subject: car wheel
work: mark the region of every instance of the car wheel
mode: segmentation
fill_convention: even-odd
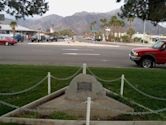
[[[7,42],[5,42],[5,45],[8,46],[10,44]]]
[[[139,66],[140,66],[140,62],[135,61],[136,65]]]
[[[152,59],[148,58],[144,58],[143,60],[142,58],[141,65],[143,68],[153,68],[154,61]]]

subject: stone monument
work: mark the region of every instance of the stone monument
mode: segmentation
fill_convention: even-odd
[[[107,96],[105,88],[103,87],[101,83],[96,80],[96,78],[90,75],[82,74],[80,74],[74,78],[69,85],[65,92],[65,94],[41,105],[37,108],[39,109],[41,114],[48,115],[53,113],[54,112],[62,112],[66,113],[70,115],[74,115],[76,116],[84,119],[86,116],[86,103],[87,97],[91,97],[92,101],[91,106],[91,119],[109,119],[113,117],[117,116],[121,114],[121,112],[132,112],[133,110],[132,108],[126,105]]]
[[[84,101],[88,98],[86,97],[91,97],[92,100],[101,99],[106,97],[106,92],[104,88],[102,86],[93,76],[84,74],[79,74],[81,75],[76,76],[71,82],[69,86],[66,91],[65,95],[65,99],[74,100]]]

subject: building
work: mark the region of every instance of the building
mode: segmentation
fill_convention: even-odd
[[[16,35],[17,33],[27,35],[31,35],[38,32],[39,31],[31,29],[18,25],[16,27]],[[12,27],[11,29],[10,25],[6,24],[0,24],[0,33],[3,34],[12,34]]]
[[[39,31],[31,29],[18,25],[17,25],[15,29],[15,39],[16,37],[17,41],[30,40],[34,34],[35,34]],[[13,33],[12,29],[9,24],[0,24],[0,34],[4,36],[5,35],[12,37],[13,37]]]
[[[157,41],[155,40],[162,39],[166,39],[166,36],[162,35],[151,35],[145,34],[137,33],[133,35],[132,38],[132,39],[137,38],[139,38],[143,40],[148,42],[149,43],[153,43]]]

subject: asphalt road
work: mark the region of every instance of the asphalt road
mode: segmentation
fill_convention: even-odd
[[[137,67],[134,63],[130,61],[128,55],[132,47],[122,46],[117,47],[113,46],[109,47],[96,47],[86,46],[82,47],[74,46],[65,46],[45,45],[47,46],[41,45],[29,45],[26,43],[22,43],[24,44],[18,44],[14,46],[5,46],[1,45],[0,48],[0,64],[31,64],[52,65],[65,65],[72,66],[76,65],[79,66],[83,64],[83,63],[87,63],[90,66],[111,67]]]

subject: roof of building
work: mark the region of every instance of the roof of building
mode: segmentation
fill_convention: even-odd
[[[30,29],[19,25],[16,26],[16,31],[20,31],[31,32],[37,32],[37,30]],[[0,24],[1,28],[0,29],[2,31],[12,31],[12,27],[11,29],[10,25],[4,24]]]

